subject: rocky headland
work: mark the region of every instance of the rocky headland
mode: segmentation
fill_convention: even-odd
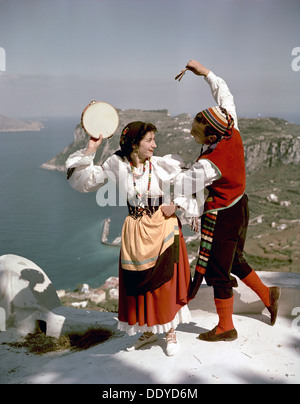
[[[39,121],[25,121],[13,118],[7,117],[5,116],[0,114],[0,132],[16,132],[35,131],[39,131],[44,128],[44,125]]]
[[[287,165],[289,164],[298,165],[300,161],[300,126],[277,118],[262,118],[254,119],[240,118],[239,123],[239,128],[244,142],[246,167],[248,173],[258,172],[261,168],[275,167],[279,164]],[[167,110],[149,111],[135,110],[118,110],[120,120],[118,129],[113,137],[103,142],[96,155],[95,162],[101,164],[118,149],[121,130],[128,122],[135,120],[141,120],[154,123],[158,130],[156,136],[158,146],[155,153],[160,156],[171,153],[180,155],[187,167],[198,157],[199,148],[195,146],[194,140],[190,134],[192,118],[189,114],[181,114],[174,117],[169,114]],[[79,122],[74,131],[74,141],[63,149],[59,154],[43,164],[43,168],[61,171],[65,171],[65,162],[69,155],[78,149],[86,147],[88,137]]]

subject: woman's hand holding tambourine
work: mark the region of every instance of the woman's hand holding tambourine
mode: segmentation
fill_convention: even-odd
[[[89,140],[87,149],[85,153],[84,154],[86,155],[91,154],[97,151],[101,144],[103,139],[103,137],[100,133],[99,139],[98,139],[91,137]]]
[[[103,139],[112,137],[117,129],[119,122],[119,118],[117,110],[112,106],[106,102],[100,101],[92,100],[82,113],[81,118],[81,124],[86,133],[93,138],[98,138],[101,132]]]

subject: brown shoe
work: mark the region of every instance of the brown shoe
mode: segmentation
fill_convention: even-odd
[[[275,323],[277,318],[279,305],[278,305],[281,292],[281,289],[278,287],[270,287],[270,306],[268,307],[267,308],[271,315],[271,325],[273,326]]]
[[[217,326],[215,328],[210,331],[206,333],[203,333],[199,335],[199,339],[205,341],[209,342],[228,341],[234,341],[238,336],[236,329],[233,329],[222,333],[216,334]]]

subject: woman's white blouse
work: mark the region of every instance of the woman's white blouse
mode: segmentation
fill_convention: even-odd
[[[142,196],[146,197],[149,180],[149,161],[146,161],[145,171],[143,173],[143,166],[134,169],[136,187],[134,187],[133,176],[130,165],[127,159],[114,155],[110,157],[104,162],[102,166],[94,164],[95,153],[84,156],[86,149],[82,149],[70,155],[66,162],[67,169],[72,168],[76,168],[69,180],[71,187],[80,192],[91,192],[96,191],[104,185],[109,180],[116,184],[120,191],[126,193],[127,200],[133,205],[145,203],[145,200],[136,198],[137,190]],[[181,173],[182,160],[179,156],[170,154],[162,157],[156,156],[151,157],[152,168],[151,177],[151,184],[149,193],[149,197],[153,198],[163,196],[167,198],[162,202],[169,203],[168,196],[174,191],[173,186],[175,178]],[[193,216],[198,215],[198,210],[197,201],[191,196],[186,197],[179,193],[175,198],[174,202],[179,205],[184,209],[187,216]]]

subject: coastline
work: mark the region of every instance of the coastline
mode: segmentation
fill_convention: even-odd
[[[45,169],[51,171],[53,171],[66,172],[66,168],[63,164],[63,166],[59,166],[55,164],[43,163],[40,167],[40,168]]]
[[[113,312],[118,312],[118,302],[119,292],[118,288],[119,284],[119,278],[117,277],[111,276],[106,279],[105,283],[99,287],[95,288],[91,288],[88,284],[84,283],[84,284],[78,286],[78,288],[73,291],[69,291],[65,289],[55,290],[61,302],[62,306],[87,309],[98,311]]]
[[[0,133],[7,133],[24,132],[39,132],[43,130],[44,128],[43,124],[41,127],[29,127],[25,128],[9,129],[0,129]]]

